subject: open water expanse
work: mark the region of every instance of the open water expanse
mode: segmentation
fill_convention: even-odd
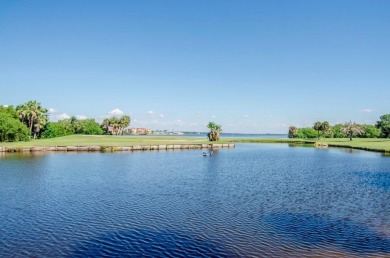
[[[112,257],[282,257],[390,257],[390,158],[377,153],[340,149],[318,149],[306,147],[292,147],[286,144],[237,144],[235,148],[215,151],[213,156],[203,157],[201,150],[106,153],[62,153],[0,154],[0,257],[86,257],[106,256]]]

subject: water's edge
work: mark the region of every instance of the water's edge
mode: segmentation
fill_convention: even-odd
[[[0,152],[32,152],[61,151],[65,151],[88,152],[105,152],[128,151],[138,151],[161,150],[188,149],[207,149],[230,148],[234,148],[236,144],[232,143],[227,144],[188,144],[166,145],[144,145],[122,146],[98,146],[100,145],[92,146],[55,146],[37,147],[39,146],[31,147],[0,147]]]

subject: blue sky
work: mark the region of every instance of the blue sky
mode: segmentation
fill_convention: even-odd
[[[184,1],[32,1],[2,0],[0,6],[0,104],[15,105],[36,99],[52,111],[51,120],[72,115],[100,119],[113,114],[129,114],[132,119],[131,126],[182,131],[205,131],[207,122],[214,121],[221,124],[225,132],[267,133],[286,133],[289,125],[310,126],[317,120],[327,120],[332,124],[351,120],[361,123],[375,123],[379,116],[390,112],[390,0],[298,1],[214,1],[210,0]]]

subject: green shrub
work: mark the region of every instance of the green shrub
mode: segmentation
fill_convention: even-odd
[[[0,143],[5,141],[10,142],[22,141],[26,141],[30,139],[30,132],[26,125],[19,121],[17,114],[13,107],[6,107],[0,106]]]
[[[306,139],[310,139],[317,138],[317,131],[315,129],[311,128],[299,128],[298,131],[296,138]]]
[[[364,132],[361,137],[364,138],[378,138],[381,134],[381,130],[372,125],[363,125],[363,128]]]

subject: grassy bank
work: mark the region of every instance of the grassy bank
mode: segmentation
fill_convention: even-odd
[[[166,136],[99,136],[77,135],[71,135],[62,137],[47,139],[33,140],[26,142],[14,142],[0,143],[0,147],[24,147],[47,146],[92,146],[96,145],[101,146],[123,146],[146,145],[181,144],[205,144],[210,143],[207,139],[203,138],[188,137]],[[228,143],[227,139],[212,143]]]
[[[306,143],[312,144],[313,142],[313,145],[315,141],[308,140],[304,139],[297,139],[279,138],[229,138],[224,140],[235,143],[287,143],[304,144],[308,144]]]
[[[310,140],[310,139],[259,139],[254,138],[254,139],[249,138],[243,139],[245,138],[236,138],[234,139],[230,139],[234,142],[251,143],[283,143],[306,144],[313,144],[317,142],[324,143],[328,144],[328,146],[333,147],[340,147],[360,149],[372,151],[385,152],[390,152],[390,139],[376,139],[358,138],[354,138],[352,142],[348,139],[342,138],[321,138],[320,140],[314,139]]]
[[[374,139],[356,138],[351,141],[348,139],[320,139],[319,142],[322,142],[327,144],[332,147],[345,147],[359,149],[374,151],[385,152],[390,152],[390,139]]]

